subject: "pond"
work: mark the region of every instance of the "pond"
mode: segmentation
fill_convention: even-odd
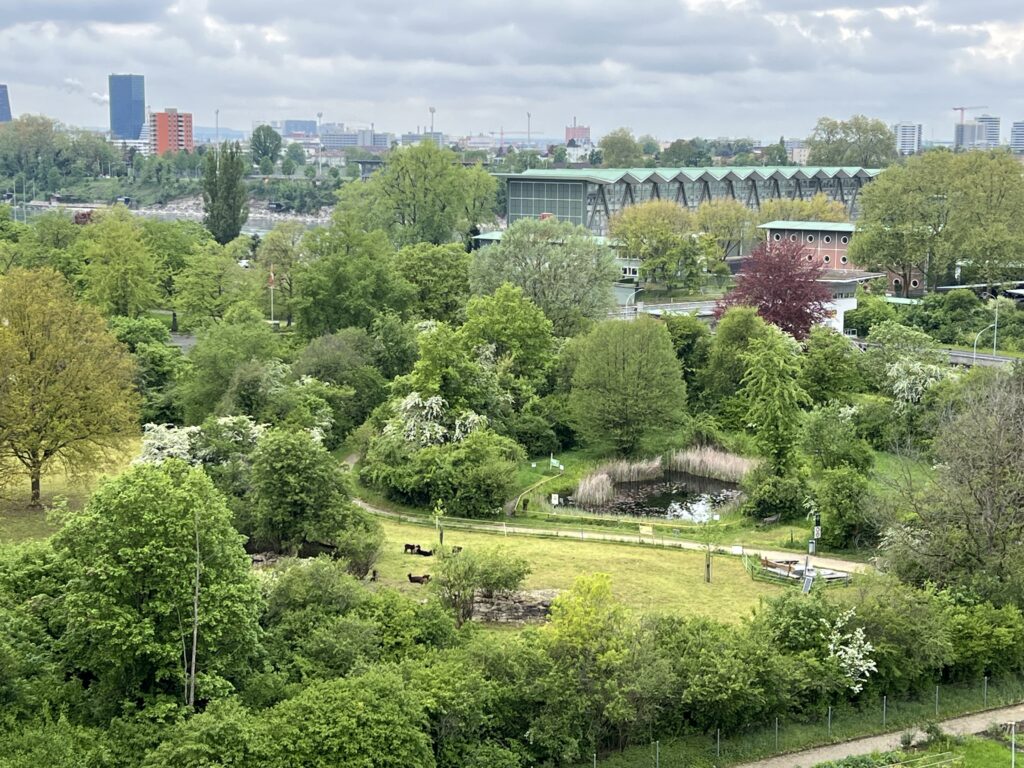
[[[580,507],[590,512],[639,517],[655,517],[699,523],[706,522],[740,495],[737,485],[729,483],[679,472],[667,472],[663,478],[647,481],[615,484],[615,497],[609,502],[600,506]],[[574,505],[571,496],[567,503]]]

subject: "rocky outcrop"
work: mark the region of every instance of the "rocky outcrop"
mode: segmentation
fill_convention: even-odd
[[[518,624],[544,621],[549,614],[552,602],[560,590],[533,590],[515,592],[504,595],[495,595],[491,597],[479,596],[476,601],[473,618],[477,621],[495,623],[513,623]]]

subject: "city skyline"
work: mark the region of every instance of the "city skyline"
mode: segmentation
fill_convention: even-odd
[[[1010,2],[981,0],[966,7],[942,0],[914,6],[877,6],[860,1],[808,3],[804,0],[695,0],[655,2],[638,14],[632,5],[525,2],[510,13],[487,14],[469,0],[447,0],[444,10],[405,7],[393,0],[354,10],[312,0],[297,14],[278,3],[183,0],[129,6],[109,0],[86,4],[50,0],[18,6],[0,21],[0,44],[9,52],[7,82],[17,97],[17,113],[44,113],[72,125],[107,125],[106,77],[113,72],[136,72],[147,76],[147,104],[155,110],[172,103],[194,113],[197,125],[211,125],[219,108],[221,125],[244,128],[259,119],[310,119],[322,111],[325,121],[403,133],[428,126],[433,106],[436,129],[454,135],[525,130],[529,111],[534,135],[559,136],[575,114],[597,137],[620,125],[663,138],[733,135],[761,138],[808,135],[819,116],[845,118],[860,112],[892,124],[907,121],[924,124],[923,141],[953,139],[956,104],[985,104],[1008,125],[1024,115],[1019,58],[1024,47],[1024,12]]]

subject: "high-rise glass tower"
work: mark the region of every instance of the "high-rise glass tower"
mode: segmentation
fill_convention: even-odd
[[[110,74],[109,79],[110,138],[125,140],[135,140],[139,139],[145,120],[145,97],[144,76],[131,74]]]
[[[7,84],[0,84],[0,123],[4,122],[8,122],[12,120],[12,115],[9,98],[8,89]]]

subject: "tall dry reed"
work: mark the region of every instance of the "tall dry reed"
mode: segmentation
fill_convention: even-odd
[[[580,506],[601,506],[611,501],[615,494],[613,480],[604,472],[598,471],[588,475],[581,480],[574,496],[574,502]]]
[[[668,461],[669,469],[698,476],[711,478],[726,482],[740,483],[748,473],[757,467],[758,461],[726,452],[707,446],[700,446],[676,452],[670,456]]]
[[[661,455],[654,458],[634,461],[624,460],[616,460],[601,465],[596,471],[608,475],[616,483],[633,483],[659,479],[663,477],[663,469]]]

